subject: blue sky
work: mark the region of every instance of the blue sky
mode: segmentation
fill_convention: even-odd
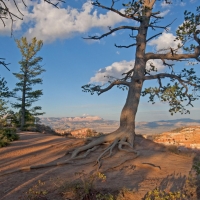
[[[24,15],[24,20],[15,20],[13,37],[10,36],[10,22],[7,20],[5,28],[0,22],[0,57],[6,58],[6,62],[12,63],[9,66],[10,72],[1,66],[1,76],[7,80],[9,88],[13,89],[17,81],[12,73],[19,72],[19,62],[21,58],[20,52],[15,43],[14,38],[18,38],[25,36],[29,39],[36,36],[39,39],[43,40],[44,44],[42,49],[37,55],[43,57],[42,65],[46,72],[42,74],[43,82],[38,88],[42,88],[44,94],[37,104],[42,106],[45,113],[44,117],[55,117],[98,116],[107,119],[119,120],[121,110],[126,100],[127,92],[115,88],[99,96],[82,92],[81,86],[90,82],[105,83],[104,75],[109,75],[118,76],[133,65],[135,56],[135,47],[127,49],[119,49],[114,46],[115,43],[119,45],[128,45],[132,42],[129,36],[130,32],[126,31],[120,31],[98,41],[85,40],[81,38],[91,35],[99,35],[108,31],[108,25],[113,28],[123,24],[134,25],[138,25],[132,21],[125,20],[116,14],[102,10],[92,6],[90,1],[80,0],[68,0],[65,4],[61,4],[59,10],[46,3],[26,0],[29,9],[26,9],[21,3],[19,6]],[[162,35],[151,41],[147,50],[152,51],[175,45],[173,41],[175,32],[177,28],[183,21],[183,13],[186,9],[192,11],[199,5],[197,0],[188,0],[182,1],[176,0],[174,4],[168,5],[161,1],[157,1],[155,7],[155,11],[160,10],[165,19],[161,21],[160,25],[166,25],[170,23],[175,19],[168,32],[161,30]],[[163,103],[158,102],[154,105],[147,102],[148,98],[141,98],[137,116],[137,121],[150,121],[174,119],[189,117],[195,119],[199,119],[200,105],[200,100],[195,102],[190,115],[181,115],[177,114],[172,117],[168,111],[168,105]],[[181,67],[188,67],[183,63],[178,63],[175,67],[175,71],[180,71]],[[155,62],[156,65],[160,71],[166,71],[161,62]],[[121,4],[127,2],[124,0],[118,1],[117,8],[120,9]],[[199,65],[195,65],[196,72],[200,77],[200,72]],[[144,86],[155,85],[156,81],[152,82],[148,81]],[[149,31],[149,36],[158,32]],[[108,5],[110,1],[99,1]],[[10,1],[10,6],[14,8]]]

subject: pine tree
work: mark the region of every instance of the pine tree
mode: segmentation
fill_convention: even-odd
[[[29,44],[26,38],[27,37],[23,37],[19,40],[16,40],[17,45],[22,55],[22,59],[19,63],[21,67],[20,68],[20,72],[18,73],[13,73],[16,78],[20,80],[17,84],[16,82],[16,89],[15,87],[14,91],[16,94],[20,92],[22,96],[15,96],[18,102],[12,104],[13,107],[20,110],[20,123],[21,129],[23,128],[26,123],[26,113],[30,113],[34,116],[36,116],[44,114],[41,110],[41,106],[36,106],[32,107],[33,103],[39,100],[40,96],[44,94],[43,93],[42,90],[33,90],[33,86],[37,84],[42,84],[43,80],[39,77],[38,76],[45,71],[41,66],[39,63],[42,61],[42,57],[37,57],[36,55],[41,49],[43,44],[41,40],[37,40],[34,36],[31,43]]]
[[[13,92],[10,92],[8,87],[6,86],[7,82],[6,83],[5,78],[1,78],[0,76],[0,118],[1,118],[5,115],[7,111],[7,107],[6,105],[8,102],[8,98],[11,97],[12,93]]]

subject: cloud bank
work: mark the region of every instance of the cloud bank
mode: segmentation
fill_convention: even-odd
[[[97,10],[94,10],[91,1],[87,1],[87,2],[83,4],[81,9],[72,8],[68,6],[66,9],[61,7],[58,9],[49,4],[42,1],[38,3],[26,0],[25,2],[28,7],[26,10],[24,6],[19,0],[19,8],[25,16],[23,20],[16,20],[13,29],[14,31],[19,30],[23,31],[21,27],[26,27],[26,32],[25,34],[27,38],[37,37],[45,42],[52,42],[58,39],[64,39],[72,37],[76,34],[84,33],[91,29],[96,27],[101,28],[106,28],[122,21],[125,19],[114,13],[110,11],[104,14],[98,14]],[[11,22],[7,20],[6,22],[6,26],[5,28],[1,22],[0,24],[0,34],[6,34],[10,33],[10,28]],[[14,13],[17,13],[15,6],[8,0],[8,5]]]

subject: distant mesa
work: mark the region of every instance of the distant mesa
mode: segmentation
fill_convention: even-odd
[[[166,145],[172,147],[172,146],[176,146],[178,151],[182,151],[194,149],[192,150],[199,150],[200,148],[200,126],[188,126],[190,127],[186,127],[178,128],[169,132],[165,132],[156,136],[153,139],[154,142]],[[172,150],[176,150],[175,148]]]
[[[113,120],[106,120],[98,116],[81,116],[76,117],[56,117],[40,118],[41,123],[54,129],[58,129],[68,131],[77,130],[75,129],[90,128],[95,130],[98,132],[107,133],[111,132],[115,130],[119,127],[119,121]],[[200,120],[198,120],[187,118],[183,118],[181,119],[168,120],[164,120],[149,122],[136,122],[136,133],[139,134],[153,134],[162,133],[179,127],[188,126],[195,125],[193,126],[200,125]]]

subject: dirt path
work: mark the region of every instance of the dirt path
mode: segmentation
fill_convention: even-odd
[[[26,166],[42,164],[52,164],[65,161],[68,157],[65,154],[67,150],[85,142],[81,139],[73,139],[47,134],[28,132],[24,132],[20,134],[20,140],[14,142],[7,147],[0,149],[0,200],[16,200],[32,187],[37,184],[38,180],[45,182],[45,190],[48,190],[47,199],[57,200],[62,199],[57,189],[57,184],[56,180],[61,180],[72,181],[76,179],[75,173],[83,171],[88,174],[95,171],[94,162],[104,147],[100,147],[89,155],[87,159],[79,160],[73,163],[60,166],[29,170],[29,171],[24,170],[5,175],[4,174]],[[96,187],[111,190],[116,190],[124,187],[133,189],[135,192],[131,198],[140,200],[148,191],[158,187],[167,190],[176,190],[181,188],[192,167],[193,157],[177,155],[166,151],[165,148],[141,137],[137,137],[137,142],[136,149],[140,151],[140,156],[134,160],[134,153],[117,152],[110,158],[103,160],[101,171],[107,176],[106,183],[98,183]]]

